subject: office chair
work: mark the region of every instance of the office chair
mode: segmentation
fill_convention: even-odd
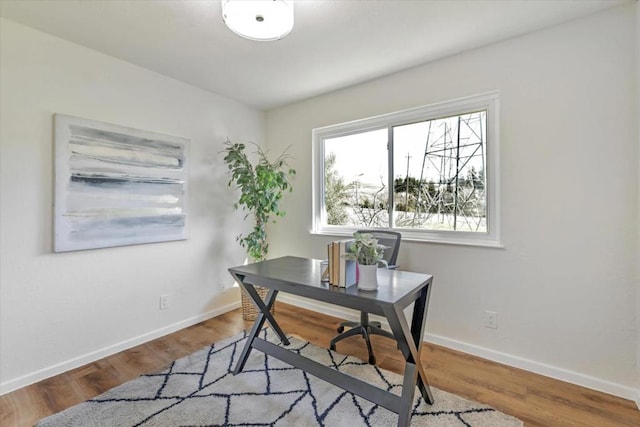
[[[361,334],[367,346],[369,357],[368,364],[375,364],[376,360],[371,346],[370,335],[374,334],[384,336],[395,340],[394,335],[390,332],[381,329],[381,323],[376,321],[369,321],[369,314],[366,312],[360,312],[360,322],[355,322],[349,321],[341,323],[337,330],[340,335],[333,338],[330,343],[330,349],[335,351],[337,342],[348,337]],[[381,230],[359,230],[358,233],[368,233],[378,240],[378,242],[386,247],[383,257],[387,262],[389,269],[395,269],[401,241],[401,233],[393,231]],[[345,327],[352,328],[345,332]]]

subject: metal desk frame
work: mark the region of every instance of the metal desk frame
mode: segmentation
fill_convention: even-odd
[[[424,369],[420,362],[420,354],[432,279],[431,275],[394,270],[380,269],[378,276],[379,286],[378,291],[359,291],[356,286],[338,288],[321,281],[320,260],[288,256],[246,265],[230,268],[229,272],[251,298],[260,311],[251,330],[234,370],[234,374],[241,372],[252,349],[254,348],[392,411],[398,415],[398,426],[409,426],[416,385],[427,403],[432,404],[433,398]],[[369,313],[385,316],[396,339],[400,350],[406,362],[401,395],[396,395],[307,358],[258,337],[259,332],[267,321],[285,346],[290,344],[284,333],[270,311],[279,292],[284,292]],[[414,302],[411,326],[408,325],[402,310]],[[264,301],[258,295],[254,286],[264,287],[269,289]]]

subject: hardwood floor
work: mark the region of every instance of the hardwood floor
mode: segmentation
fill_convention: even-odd
[[[422,357],[430,383],[434,387],[485,403],[523,420],[526,427],[573,426],[589,427],[640,426],[640,412],[633,402],[499,364],[434,345],[424,344]],[[7,394],[0,396],[0,426],[30,426],[40,419],[74,405],[145,373],[160,370],[174,360],[250,327],[251,322],[243,321],[239,309],[76,369]],[[309,311],[278,302],[276,318],[286,332],[297,335],[320,346],[328,347],[340,319]],[[372,340],[379,366],[391,371],[402,372],[404,363],[393,341],[382,337],[374,336]],[[366,360],[366,349],[360,337],[353,337],[338,343],[338,352],[352,354]]]

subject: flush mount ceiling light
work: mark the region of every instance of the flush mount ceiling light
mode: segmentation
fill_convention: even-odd
[[[235,33],[247,39],[261,41],[271,41],[280,39],[287,35],[292,30],[294,22],[293,5],[293,0],[222,0],[222,14],[225,24]]]

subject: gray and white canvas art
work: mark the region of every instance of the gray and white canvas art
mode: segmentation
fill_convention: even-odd
[[[65,115],[55,114],[55,236],[54,250],[58,252],[177,240],[187,239],[187,159],[189,140]]]

